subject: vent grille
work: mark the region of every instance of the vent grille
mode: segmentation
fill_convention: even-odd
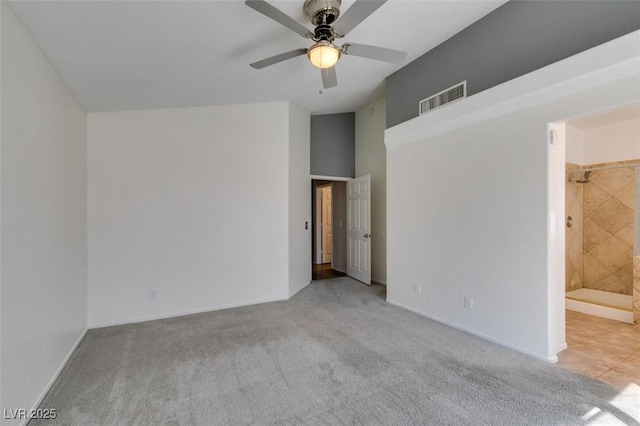
[[[421,115],[452,102],[466,97],[466,81],[463,82],[436,94],[419,102],[419,115]]]

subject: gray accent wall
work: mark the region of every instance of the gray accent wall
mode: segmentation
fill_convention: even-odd
[[[467,79],[467,95],[469,96],[631,32],[640,29],[640,1],[510,1],[390,76],[386,80],[387,128],[391,127],[418,116],[418,102]]]
[[[347,177],[355,177],[355,113],[346,113],[319,115],[311,116],[311,175],[322,176]]]
[[[385,99],[382,98],[363,107],[356,112],[356,176],[370,175],[371,179],[371,232],[372,236],[371,243],[371,278],[373,282],[386,285],[387,277],[387,185],[386,173],[387,155],[384,141],[385,123]]]

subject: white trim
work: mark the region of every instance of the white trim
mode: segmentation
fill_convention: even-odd
[[[152,315],[143,317],[139,317],[118,321],[99,323],[90,324],[88,329],[93,329],[121,325],[171,318],[221,310],[260,304],[288,300],[288,296],[282,297],[249,301],[224,305],[220,305],[209,307],[173,313],[168,314]]]
[[[448,326],[465,332],[516,351],[530,356],[548,363],[555,363],[559,360],[557,356],[550,357],[530,351],[526,349],[507,343],[503,341],[484,334],[442,319],[438,317],[425,313],[419,310],[394,301],[387,298],[386,302],[390,304],[412,312]]]
[[[566,176],[565,172],[566,150],[566,127],[564,123],[547,124],[547,231],[546,235],[547,247],[547,289],[547,310],[546,314],[547,322],[547,347],[549,351],[560,346],[566,342],[565,291],[565,200]]]
[[[294,296],[298,293],[304,289],[312,283],[312,280],[310,280],[306,285],[300,288],[294,292],[292,293],[290,293],[289,298],[293,297]]]
[[[322,189],[321,189],[323,185],[317,185],[314,192],[313,196],[315,197],[315,207],[313,224],[315,241],[315,251],[314,264],[323,264],[322,229]]]
[[[349,177],[345,177],[327,176],[316,175],[312,175],[309,177],[313,180],[319,180],[340,181],[348,181],[354,178]]]
[[[495,118],[560,98],[604,84],[637,75],[640,68],[640,29],[616,39],[534,71],[453,103],[447,108],[438,109],[385,130],[385,143],[388,150]]]
[[[56,371],[32,407],[34,410],[38,408],[66,366],[71,357],[88,331],[85,327],[84,329],[72,347],[65,357],[61,364]],[[28,424],[29,419],[24,419],[20,424],[23,426]]]

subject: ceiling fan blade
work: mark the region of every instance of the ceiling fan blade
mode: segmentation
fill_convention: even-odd
[[[356,0],[354,4],[341,15],[334,25],[334,30],[340,34],[345,35],[352,30],[387,1],[388,0]]]
[[[407,53],[401,51],[368,45],[347,43],[342,46],[342,53],[346,55],[352,55],[396,64],[400,64],[406,59]]]
[[[299,56],[303,55],[307,53],[307,49],[297,49],[291,51],[282,53],[250,64],[251,67],[257,69],[261,69],[271,65]]]
[[[321,69],[322,80],[324,89],[328,89],[337,86],[337,77],[335,69],[335,67],[330,67],[332,68]]]
[[[311,32],[304,26],[292,18],[282,12],[270,4],[263,0],[246,0],[245,4],[251,8],[259,12],[295,32],[304,37],[313,36]]]

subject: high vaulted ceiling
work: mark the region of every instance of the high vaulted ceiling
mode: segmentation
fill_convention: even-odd
[[[220,1],[115,1],[55,1],[11,1],[10,6],[86,109],[93,112],[277,101],[291,101],[315,114],[354,111],[383,93],[385,77],[407,64],[498,7],[506,1],[470,1],[390,0],[340,41],[375,45],[409,52],[407,60],[400,66],[352,56],[344,56],[336,66],[338,87],[323,90],[319,71],[303,56],[260,70],[250,68],[248,64],[285,51],[309,47],[312,43],[246,6],[242,0]],[[272,4],[311,29],[302,9],[304,0],[272,0]],[[342,0],[342,14],[355,0]]]

